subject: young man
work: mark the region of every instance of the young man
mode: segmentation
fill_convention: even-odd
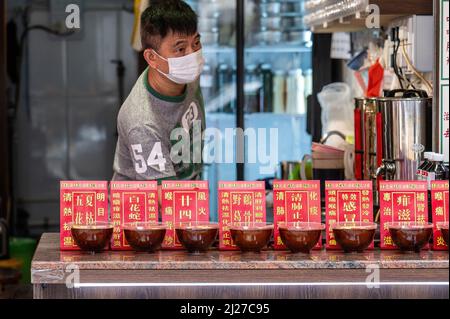
[[[114,180],[150,180],[177,179],[199,179],[202,168],[201,159],[201,141],[200,143],[200,157],[195,141],[199,141],[205,126],[204,104],[199,84],[199,77],[204,64],[200,36],[197,31],[197,16],[187,4],[180,0],[152,0],[149,8],[144,11],[141,17],[141,39],[144,50],[143,54],[148,66],[138,80],[121,108],[118,117],[118,139],[114,163]]]

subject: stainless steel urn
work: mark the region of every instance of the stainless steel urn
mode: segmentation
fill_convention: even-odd
[[[428,97],[425,91],[415,90],[395,90],[387,93],[385,98],[381,98],[377,99],[378,109],[382,116],[381,126],[383,157],[382,164],[377,171],[377,175],[383,175],[385,179],[392,180],[416,180],[416,172],[424,151],[430,151],[432,147],[432,99]]]

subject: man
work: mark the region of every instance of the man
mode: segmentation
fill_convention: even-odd
[[[180,179],[199,179],[202,168],[201,159],[201,141],[200,152],[195,148],[205,126],[204,104],[199,84],[199,78],[204,62],[202,55],[200,36],[197,31],[197,14],[182,0],[152,0],[149,7],[141,14],[141,40],[144,51],[143,55],[148,66],[136,83],[120,110],[118,117],[118,130],[119,134],[114,162],[114,180],[149,180]],[[180,131],[186,133],[184,138]],[[181,141],[183,147],[179,147]]]

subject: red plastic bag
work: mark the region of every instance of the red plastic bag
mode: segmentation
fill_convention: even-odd
[[[372,65],[369,69],[368,74],[368,84],[366,93],[366,97],[380,97],[381,95],[382,86],[384,74],[384,70],[382,66],[379,61],[378,59],[377,62]]]

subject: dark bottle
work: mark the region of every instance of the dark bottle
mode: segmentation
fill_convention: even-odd
[[[229,88],[231,81],[231,72],[230,68],[227,64],[223,63],[217,67],[217,91],[218,95],[219,107],[218,112],[231,113],[231,106],[230,97],[226,93],[230,91]]]
[[[262,64],[260,67],[262,86],[260,90],[260,112],[273,112],[273,77],[272,68],[270,64]]]
[[[416,172],[417,180],[425,180],[424,173],[425,173],[424,169],[430,164],[430,158],[432,154],[431,152],[425,152],[424,155],[424,161],[421,163]]]
[[[443,162],[444,160],[444,155],[442,154],[435,154],[435,158],[434,156],[435,161],[435,165],[433,173],[434,180],[445,180],[446,176],[446,169]]]
[[[259,94],[261,86],[261,79],[256,65],[251,64],[247,66],[246,71],[246,78],[244,91],[245,93],[245,105],[244,109],[245,113],[254,113],[259,112],[260,109],[259,104],[260,100],[259,98]]]
[[[445,171],[445,180],[449,180],[449,163],[445,163],[444,165]]]
[[[435,161],[435,153],[431,153],[428,164],[425,166],[424,167],[422,173],[424,182],[425,181],[427,181],[428,189],[430,192],[431,188],[431,181],[434,180],[434,176],[433,175],[436,164]]]
[[[432,203],[431,194],[431,185],[433,181],[438,181],[446,179],[446,170],[444,164],[444,155],[442,154],[432,153],[431,160],[432,164],[426,168],[427,172],[428,190],[428,206],[429,218],[431,218],[432,206],[431,201]]]

